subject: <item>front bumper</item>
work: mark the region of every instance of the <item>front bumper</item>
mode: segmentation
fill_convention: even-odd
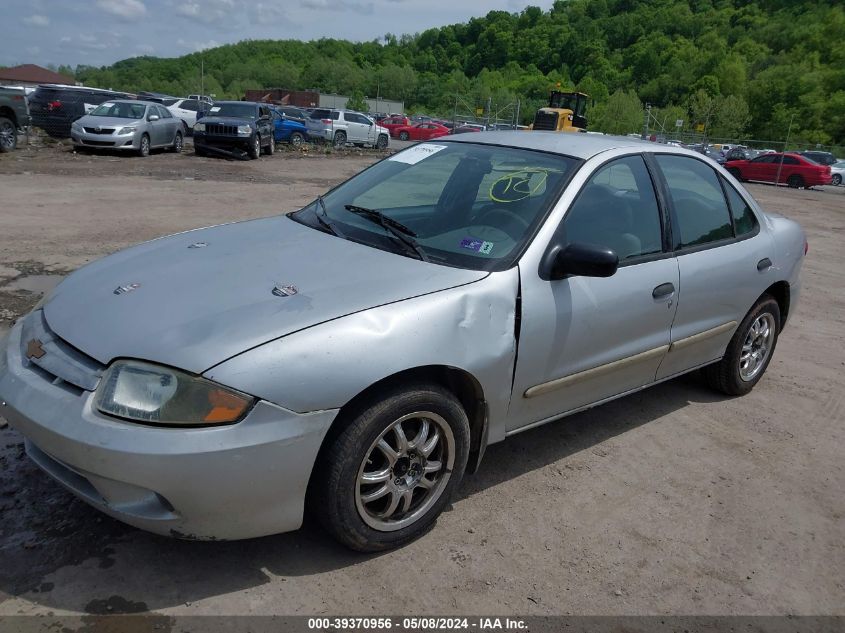
[[[194,146],[202,148],[208,147],[229,149],[238,148],[245,151],[249,149],[251,144],[252,135],[246,136],[218,135],[194,131]]]
[[[88,147],[127,150],[138,150],[140,147],[140,139],[142,135],[137,132],[132,134],[118,135],[114,133],[110,134],[98,134],[81,131],[71,128],[71,138],[74,145]]]
[[[241,423],[229,426],[199,429],[159,428],[119,421],[100,414],[92,405],[94,392],[63,388],[46,378],[21,356],[21,321],[0,342],[0,414],[25,437],[27,453],[36,464],[73,493],[105,513],[134,526],[159,534],[198,539],[241,539],[294,530],[301,526],[306,488],[319,447],[338,410],[298,414],[261,400]]]

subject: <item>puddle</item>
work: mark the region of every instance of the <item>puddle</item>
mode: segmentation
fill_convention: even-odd
[[[3,291],[10,292],[18,292],[35,293],[43,295],[53,289],[64,277],[61,275],[41,275],[26,275],[19,277],[0,287]]]

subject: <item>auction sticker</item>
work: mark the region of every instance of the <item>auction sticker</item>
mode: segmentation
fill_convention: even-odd
[[[447,147],[443,145],[425,144],[420,144],[412,147],[388,158],[389,161],[393,161],[413,165],[441,151]]]

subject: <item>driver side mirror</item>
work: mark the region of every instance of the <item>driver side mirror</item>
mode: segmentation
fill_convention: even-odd
[[[548,248],[541,261],[539,269],[539,276],[546,281],[563,279],[569,276],[602,277],[609,277],[615,274],[618,268],[619,260],[617,255],[613,250],[606,247],[590,244],[576,242],[563,246],[559,244],[554,244]]]
[[[149,114],[148,121],[151,122],[157,121],[160,119],[159,115],[155,114],[151,114],[150,116]]]

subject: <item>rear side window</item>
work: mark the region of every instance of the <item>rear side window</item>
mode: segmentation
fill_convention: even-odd
[[[734,221],[735,230],[738,237],[744,236],[752,233],[757,229],[758,225],[756,217],[748,204],[745,200],[729,183],[722,179],[723,185],[727,194]]]
[[[312,119],[320,119],[329,118],[330,111],[326,109],[316,109],[311,112],[310,117]]]
[[[658,164],[666,179],[678,226],[680,248],[698,246],[734,237],[730,212],[717,176],[713,169],[699,160],[690,157],[669,155],[656,155]]]

